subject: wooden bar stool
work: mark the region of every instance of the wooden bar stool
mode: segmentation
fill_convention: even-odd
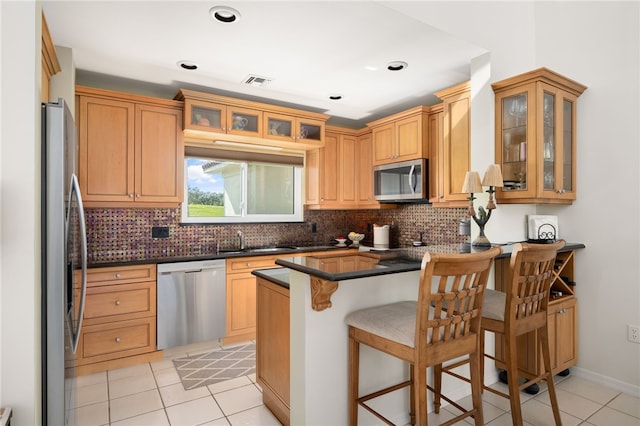
[[[510,259],[509,278],[505,292],[490,290],[486,291],[481,323],[481,350],[485,357],[495,360],[495,357],[484,352],[484,335],[486,331],[501,335],[504,339],[506,372],[509,390],[509,395],[484,385],[484,379],[482,385],[483,389],[509,399],[513,425],[523,425],[519,392],[535,383],[546,380],[555,423],[561,425],[560,413],[555,390],[551,365],[548,329],[547,324],[550,287],[553,279],[553,270],[557,253],[565,244],[564,239],[552,244],[539,244],[519,243],[515,245]],[[518,368],[517,337],[530,332],[537,332],[545,371],[536,376],[527,373]],[[450,371],[458,365],[436,366],[434,388],[436,413],[438,412],[441,394],[439,384],[442,372],[467,381],[468,379]],[[480,362],[480,367],[484,378],[484,362]],[[519,384],[519,376],[525,377],[525,383]]]
[[[427,392],[426,374],[427,368],[458,357],[468,356],[472,371],[471,380],[473,399],[473,409],[464,412],[445,424],[451,424],[470,416],[474,417],[476,425],[483,425],[480,366],[482,355],[480,344],[480,324],[481,312],[488,275],[494,259],[502,250],[498,248],[492,248],[486,251],[470,254],[425,254],[422,261],[417,301],[407,301],[369,308],[350,313],[345,320],[349,327],[349,407],[350,425],[355,426],[358,422],[358,407],[362,406],[387,424],[393,425],[390,421],[367,404],[368,400],[405,387],[410,386],[410,404],[409,411],[411,423],[422,426],[427,426]],[[359,360],[360,343],[408,362],[410,366],[410,376],[408,380],[364,396],[359,396]]]

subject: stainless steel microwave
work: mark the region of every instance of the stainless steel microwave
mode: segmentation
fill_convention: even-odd
[[[419,159],[375,166],[373,169],[374,193],[375,199],[381,202],[428,202],[428,159]]]

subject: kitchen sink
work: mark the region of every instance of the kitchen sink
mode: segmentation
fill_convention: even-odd
[[[277,246],[259,247],[240,249],[219,249],[217,253],[226,254],[256,253],[266,253],[289,252],[295,250],[319,251],[334,248],[335,246],[330,245],[308,246],[292,246]]]
[[[289,247],[265,247],[263,248],[257,248],[247,249],[248,252],[257,253],[270,252],[274,252],[286,250],[290,250],[293,248]]]
[[[271,246],[267,247],[260,247],[240,249],[221,249],[217,251],[220,253],[228,254],[251,253],[263,253],[274,252],[289,251],[298,249],[298,247],[290,246]]]

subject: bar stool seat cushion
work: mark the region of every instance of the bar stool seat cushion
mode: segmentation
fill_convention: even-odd
[[[483,305],[482,316],[484,318],[492,319],[500,321],[504,321],[505,319],[504,315],[505,311],[506,299],[506,293],[489,289],[486,289],[485,293]]]
[[[346,324],[365,331],[413,348],[415,341],[417,302],[413,301],[403,301],[364,309],[352,312],[345,319]]]

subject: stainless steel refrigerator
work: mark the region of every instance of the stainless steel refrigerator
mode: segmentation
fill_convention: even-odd
[[[74,424],[72,400],[75,394],[73,361],[81,331],[86,283],[87,250],[86,245],[86,229],[81,196],[77,175],[77,145],[76,130],[72,116],[65,101],[61,99],[56,103],[42,104],[42,245],[42,406],[43,424],[54,426]]]

